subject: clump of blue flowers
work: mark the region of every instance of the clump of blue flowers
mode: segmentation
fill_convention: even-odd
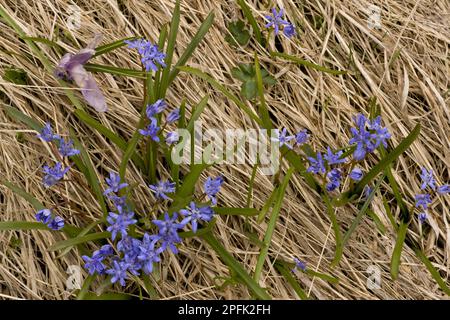
[[[133,49],[137,49],[138,52],[141,57],[141,61],[146,71],[148,72],[151,70],[156,72],[159,67],[165,68],[166,66],[164,60],[167,55],[159,50],[158,45],[154,44],[149,41],[145,39],[139,39],[135,40],[125,40],[125,43],[127,43],[129,48]]]
[[[111,233],[110,239],[112,244],[105,245],[90,256],[81,256],[85,263],[85,267],[89,274],[110,275],[112,284],[117,282],[124,287],[130,275],[139,276],[141,271],[146,274],[153,273],[155,263],[161,262],[161,256],[166,250],[174,254],[179,252],[177,246],[183,241],[179,233],[190,225],[192,231],[196,233],[200,224],[210,222],[214,216],[214,211],[211,206],[217,203],[216,196],[220,190],[223,181],[222,177],[208,178],[204,184],[205,193],[211,201],[204,203],[191,201],[187,207],[176,212],[169,213],[166,209],[158,218],[152,220],[153,228],[149,228],[144,224],[140,224],[128,204],[127,196],[121,195],[128,184],[122,181],[117,173],[111,172],[106,180],[107,187],[104,193],[115,207],[114,212],[110,212],[107,218],[107,231]],[[168,180],[161,180],[149,186],[149,190],[155,195],[156,201],[166,200],[169,207],[171,199],[168,195],[176,191],[175,183]],[[133,225],[134,232],[129,231]]]
[[[67,140],[54,133],[50,123],[46,123],[37,136],[37,137],[46,142],[51,143],[55,141],[57,142],[57,148],[60,157],[63,161],[73,156],[77,155],[81,152],[73,146],[73,141],[69,139]],[[64,177],[71,168],[71,164],[64,166],[63,162],[56,162],[53,166],[45,165],[43,166],[42,170],[44,174],[42,181],[44,187],[49,188],[58,184]],[[37,221],[46,224],[51,230],[61,230],[64,226],[64,219],[61,217],[53,214],[53,209],[42,209],[37,212],[35,217]]]
[[[424,167],[422,167],[420,176],[421,180],[421,184],[420,188],[421,192],[415,195],[415,207],[421,211],[418,214],[418,219],[420,223],[425,223],[428,218],[428,210],[433,201],[433,196],[440,195],[445,195],[450,193],[450,184],[445,184],[437,187],[437,183],[434,177],[433,169],[428,170]]]

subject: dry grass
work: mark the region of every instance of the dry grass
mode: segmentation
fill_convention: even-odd
[[[285,51],[316,63],[351,70],[349,76],[333,76],[278,60],[263,58],[261,62],[280,82],[265,97],[279,125],[292,129],[307,128],[312,134],[314,147],[341,146],[348,142],[352,114],[367,110],[367,100],[374,95],[382,107],[383,118],[393,135],[392,142],[396,145],[419,122],[423,128],[421,136],[395,165],[394,174],[410,205],[419,187],[418,174],[421,165],[433,168],[440,184],[450,180],[449,35],[450,8],[447,0],[388,1],[376,2],[382,9],[382,30],[368,29],[365,10],[372,2],[363,0],[305,1],[277,0],[272,3],[285,8],[289,18],[302,28],[296,41],[281,39]],[[386,235],[380,235],[372,221],[366,218],[348,242],[340,267],[330,269],[335,243],[330,221],[320,200],[305,184],[298,175],[291,180],[269,253],[271,257],[301,258],[313,269],[340,277],[340,285],[331,285],[321,280],[299,276],[300,283],[313,297],[322,299],[442,299],[444,295],[409,247],[404,250],[399,280],[390,280],[389,266],[396,235],[389,226]],[[131,35],[143,35],[154,41],[158,36],[161,25],[169,23],[175,0],[140,1],[88,0],[78,3],[83,11],[81,28],[65,36],[68,1],[56,0],[32,1],[0,0],[30,36],[54,38],[68,51],[84,46],[96,31],[103,32],[106,43]],[[53,77],[45,73],[38,61],[30,56],[29,50],[1,20],[0,68],[15,66],[27,71],[30,85],[22,86],[0,81],[5,101],[40,121],[53,121],[61,134],[67,133],[67,126],[72,126],[88,149],[100,174],[118,167],[122,154],[103,137],[79,122],[71,113],[73,108]],[[48,192],[41,185],[40,165],[54,160],[51,152],[34,138],[34,132],[11,120],[0,107],[0,176],[20,185],[48,206],[55,205],[62,199],[70,200],[58,210],[70,222],[82,225],[102,215],[80,172],[73,171],[60,190]],[[61,299],[72,297],[65,287],[67,265],[82,263],[75,251],[61,258],[45,249],[62,238],[60,234],[36,231],[2,232],[0,238],[0,298]],[[217,80],[238,92],[240,84],[230,76],[230,69],[242,62],[252,62],[253,48],[234,50],[223,40],[228,22],[241,15],[234,1],[183,0],[177,56],[181,53],[202,21],[212,9],[216,15],[215,24],[188,64],[208,72]],[[191,240],[182,245],[180,257],[168,256],[160,268],[162,280],[153,282],[160,297],[168,299],[249,298],[248,290],[244,286],[228,287],[222,292],[214,288],[214,277],[229,275],[228,270],[213,251],[201,241]],[[185,97],[192,106],[205,94],[211,98],[202,118],[206,127],[252,128],[252,124],[246,116],[205,83],[183,73],[169,89],[167,100],[174,107]],[[93,114],[106,126],[126,138],[130,137],[138,120],[140,98],[143,93],[138,80],[101,74],[96,76],[106,94],[110,111],[105,114]],[[431,210],[433,232],[420,242],[448,283],[450,260],[450,198],[440,197]],[[215,232],[226,248],[240,260],[247,270],[254,270],[259,249],[247,239],[242,218],[221,217]],[[228,179],[219,201],[228,206],[243,206],[252,167],[245,165],[217,166],[211,173],[223,173]],[[34,210],[24,200],[2,187],[0,191],[0,220],[33,220]],[[274,268],[266,264],[261,281],[274,298],[293,299],[297,296]],[[95,63],[137,68],[136,58],[130,59],[130,51],[122,49],[95,59]],[[142,184],[134,194],[141,212],[149,208],[152,200],[137,169],[130,166],[126,179]],[[271,177],[259,175],[256,180],[255,208],[262,205],[272,189]],[[380,290],[368,291],[366,268],[372,264],[381,268],[382,285]],[[355,207],[337,209],[338,219],[346,229],[355,215]],[[260,19],[270,6],[269,2],[248,0],[253,12]],[[380,199],[376,199],[372,207],[385,225],[389,223]],[[61,57],[44,45],[39,45],[54,64]],[[253,228],[262,236],[267,225],[252,223]],[[24,133],[25,141],[17,141],[17,133]],[[420,230],[415,221],[412,230]]]

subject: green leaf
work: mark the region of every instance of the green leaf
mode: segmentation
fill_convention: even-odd
[[[227,28],[229,32],[230,33],[225,36],[225,41],[227,41],[230,45],[235,46],[244,46],[249,42],[250,38],[250,32],[245,28],[245,24],[242,20],[238,20],[230,23]]]
[[[216,214],[223,215],[228,215],[249,216],[255,216],[259,214],[259,210],[258,210],[254,208],[243,208],[223,207],[214,207],[213,209]]]
[[[43,127],[40,123],[28,116],[23,113],[18,109],[14,107],[3,105],[4,110],[6,111],[8,115],[12,117],[14,119],[24,123],[30,128],[36,131],[41,131]]]
[[[308,300],[308,296],[301,287],[298,282],[292,275],[292,274],[289,269],[288,271],[286,268],[283,263],[277,262],[274,266],[282,275],[291,286],[301,300]]]
[[[86,179],[92,189],[103,212],[103,216],[105,217],[108,215],[108,211],[103,195],[102,189],[100,185],[96,171],[93,166],[90,158],[87,152],[84,147],[78,139],[72,129],[70,129],[71,137],[74,142],[74,145],[76,149],[80,150],[80,156],[87,171],[85,174]]]
[[[20,85],[26,85],[27,83],[27,74],[23,69],[15,68],[6,68],[3,75],[3,78],[5,81]]]
[[[243,82],[241,88],[241,93],[246,99],[251,100],[255,98],[257,94],[258,90],[257,86],[258,80],[257,76],[256,65],[260,66],[256,53],[255,54],[255,64],[240,64],[236,67],[231,70],[231,74],[237,79]],[[266,69],[260,69],[259,72],[261,85],[266,84],[274,85],[276,83],[276,79],[271,76]]]
[[[240,6],[243,13],[247,20],[250,24],[251,25],[257,41],[261,46],[265,46],[264,40],[262,36],[260,28],[258,23],[251,12],[250,8],[248,6],[245,1],[246,0],[237,0],[238,5]]]
[[[259,282],[263,266],[268,252],[272,237],[281,208],[284,195],[290,179],[295,169],[296,168],[291,167],[287,172],[280,186],[279,192],[277,194],[274,205],[268,225],[265,234],[263,242],[264,246],[261,250],[256,264],[254,278],[256,282]]]
[[[256,52],[255,51],[254,57],[255,63],[254,67],[255,73],[255,77],[257,85],[258,92],[260,105],[259,110],[259,114],[262,120],[263,124],[265,128],[272,128],[272,124],[264,95],[264,85],[263,83],[265,78],[263,78],[263,72],[261,72],[266,70],[261,70],[260,67],[259,60]],[[265,73],[264,73],[266,78],[270,77],[267,72]]]
[[[211,26],[214,20],[214,14],[212,11],[201,25],[191,41],[184,52],[175,65],[170,74],[169,81],[169,85],[175,79],[181,69],[180,67],[184,66],[206,34]]]
[[[8,188],[15,193],[23,198],[33,206],[36,211],[40,210],[45,209],[45,206],[39,201],[34,197],[21,188],[8,181],[2,180],[0,183],[7,187]]]
[[[353,188],[342,194],[340,198],[335,203],[335,205],[342,206],[349,202],[354,196],[359,195],[363,191],[365,186],[369,183],[382,171],[391,163],[397,159],[402,153],[406,151],[419,135],[421,128],[420,124],[417,124],[411,133],[394,149],[390,152],[384,157],[362,178]]]
[[[55,42],[45,38],[38,37],[34,37],[22,36],[21,39],[31,41],[45,44],[51,47],[54,47],[58,49],[62,49],[62,46],[61,46]]]
[[[84,300],[129,300],[133,298],[130,294],[122,293],[105,293],[98,295],[94,293],[90,292],[89,292],[84,295]]]
[[[340,75],[348,73],[346,72],[348,71],[333,70],[313,63],[288,54],[277,52],[270,52],[271,57],[279,57],[296,63],[322,72],[329,73],[335,75]]]
[[[449,296],[450,296],[450,289],[442,278],[439,273],[429,260],[423,253],[420,249],[416,248],[414,251],[419,258],[425,265],[429,271],[432,276],[438,284],[442,291]]]
[[[258,116],[254,114],[252,110],[237,97],[227,90],[224,86],[220,84],[210,76],[208,74],[204,73],[198,69],[190,67],[179,67],[180,70],[191,74],[197,76],[202,79],[206,81],[211,85],[217,90],[223,93],[227,98],[231,100],[240,108],[252,119],[258,124],[261,125],[262,123]]]
[[[211,233],[206,233],[201,236],[217,253],[228,267],[239,276],[242,280],[254,294],[258,299],[269,300],[271,298],[264,289],[260,287],[256,281],[252,279],[246,271],[233,257],[218,241]]]
[[[39,222],[17,221],[3,221],[5,222],[0,222],[0,231],[9,230],[42,230],[53,231],[44,224]]]
[[[307,268],[305,272],[306,274],[310,276],[319,278],[323,280],[333,284],[337,284],[339,283],[339,279],[335,277],[322,273],[317,272],[308,268]]]
[[[116,67],[96,64],[89,63],[85,64],[85,66],[86,71],[94,72],[98,72],[118,75],[132,77],[141,79],[145,79],[146,77],[146,72],[144,71]]]
[[[84,280],[83,285],[78,294],[76,299],[79,300],[83,300],[86,295],[88,294],[89,288],[91,284],[94,280],[96,276],[97,275],[90,275]]]
[[[115,41],[111,43],[100,46],[95,49],[96,52],[93,57],[99,56],[112,51],[123,46],[124,46],[128,45],[123,41],[128,40],[134,40],[139,38],[137,37],[129,37],[119,40]]]
[[[123,151],[127,150],[127,145],[126,141],[117,135],[112,131],[104,126],[84,111],[82,110],[78,109],[73,112],[78,118],[86,124],[92,129],[94,129],[112,141],[117,147]],[[142,158],[136,153],[135,153],[130,157],[139,169],[144,170],[144,162]]]
[[[391,266],[390,270],[391,276],[393,280],[396,280],[398,277],[400,262],[401,255],[403,248],[404,243],[409,224],[407,223],[401,222],[397,233],[397,238],[391,259]]]
[[[187,130],[191,132],[194,128],[195,120],[196,122],[207,105],[208,103],[208,96],[204,96],[201,100],[195,107],[190,119],[186,127]]]
[[[55,251],[70,247],[91,241],[104,239],[112,237],[110,232],[100,232],[98,233],[91,233],[84,236],[69,239],[61,241],[59,241],[54,244],[47,249],[49,251]]]
[[[172,18],[170,25],[170,30],[166,52],[165,62],[167,67],[163,69],[161,81],[159,89],[159,93],[158,98],[162,98],[165,97],[166,92],[169,85],[170,74],[169,73],[171,69],[172,62],[174,50],[176,45],[176,40],[178,32],[179,25],[180,19],[180,0],[176,0],[175,6]]]

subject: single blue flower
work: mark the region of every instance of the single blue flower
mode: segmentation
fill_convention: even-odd
[[[347,158],[340,159],[343,153],[343,151],[339,151],[334,154],[329,146],[328,148],[327,146],[327,152],[328,153],[324,154],[324,159],[327,160],[329,166],[330,165],[345,163],[347,160]]]
[[[37,137],[43,140],[43,141],[50,142],[54,140],[58,139],[61,137],[58,135],[53,133],[51,126],[51,124],[47,122],[40,132],[40,134],[37,134]]]
[[[295,268],[291,271],[295,271],[295,269],[299,269],[303,271],[303,272],[306,271],[307,267],[305,262],[298,260],[300,259],[294,258]]]
[[[308,141],[309,137],[309,134],[308,134],[306,129],[304,129],[300,131],[295,135],[296,145],[299,146],[300,146],[304,144]]]
[[[150,190],[155,193],[155,197],[158,199],[170,200],[170,198],[165,194],[174,193],[176,189],[175,187],[175,183],[168,180],[165,181],[161,180],[156,183],[158,184],[150,185],[149,186]]]
[[[415,197],[415,206],[416,208],[421,207],[426,210],[427,208],[428,210],[428,205],[432,202],[430,194],[417,194]]]
[[[176,109],[175,109],[168,114],[166,119],[167,123],[171,124],[179,120],[180,116],[180,109],[178,108]]]
[[[52,220],[48,222],[47,226],[51,229],[56,231],[61,230],[64,226],[64,220],[62,217],[58,216],[57,216],[52,219]]]
[[[296,32],[295,25],[291,23],[290,23],[284,27],[283,32],[286,37],[291,38],[296,35]]]
[[[179,134],[175,131],[171,132],[168,132],[165,140],[168,145],[170,145],[174,144],[178,142],[180,137],[179,138]]]
[[[154,116],[162,112],[166,109],[167,105],[165,101],[161,99],[160,99],[155,102],[155,103],[147,105],[146,110],[146,115],[149,120],[151,120],[155,117]]]
[[[108,196],[109,199],[113,202],[114,206],[120,210],[126,208],[127,204],[126,203],[126,196],[118,196],[114,193],[109,193]]]
[[[62,157],[68,157],[80,154],[80,150],[73,148],[73,143],[75,143],[71,140],[68,140],[67,142],[62,138],[60,138],[59,141],[59,147],[58,149]]]
[[[360,181],[361,180],[363,176],[363,172],[360,168],[356,167],[350,172],[349,176],[352,180],[356,181]]]
[[[279,31],[279,30],[282,26],[286,26],[290,24],[289,22],[283,19],[284,14],[284,10],[282,9],[281,8],[279,12],[274,8],[272,8],[272,15],[266,15],[265,17],[269,22],[264,26],[267,28],[273,27],[275,32],[275,35],[278,35]]]
[[[37,212],[35,216],[37,221],[45,224],[49,223],[52,217],[52,214],[50,209],[42,209]]]
[[[153,267],[154,263],[160,262],[161,260],[159,256],[160,251],[156,250],[155,246],[157,241],[158,241],[159,237],[154,235],[150,235],[147,233],[145,233],[140,247],[140,251],[137,258],[142,262],[142,268],[145,274],[149,274],[153,271]]]
[[[296,137],[292,135],[288,135],[287,129],[285,128],[284,127],[281,131],[277,129],[275,131],[276,137],[272,137],[271,140],[278,143],[280,148],[284,145],[290,149],[292,149],[292,146],[288,143]]]
[[[373,188],[368,185],[366,185],[363,190],[364,196],[366,201],[368,199],[373,190]]]
[[[179,253],[177,248],[175,244],[181,242],[181,239],[178,234],[178,229],[182,229],[186,224],[177,223],[178,213],[174,212],[171,218],[167,212],[165,212],[163,220],[153,220],[153,223],[157,226],[159,230],[158,235],[158,239],[161,243],[160,251],[162,252],[168,248],[175,254]]]
[[[43,166],[43,171],[45,175],[43,178],[43,185],[47,188],[48,188],[54,185],[63,178],[70,168],[70,166],[69,166],[65,168],[62,167],[62,163],[58,162],[54,165],[54,167],[53,168],[46,165]]]
[[[128,264],[126,263],[127,262],[114,260],[112,263],[112,268],[107,270],[106,271],[107,274],[112,275],[111,282],[111,283],[115,284],[113,283],[119,282],[121,286],[125,286],[127,277]]]
[[[133,219],[134,213],[132,212],[122,212],[118,214],[111,212],[109,212],[109,214],[107,218],[107,222],[110,224],[107,229],[108,232],[111,232],[111,238],[113,241],[116,237],[118,232],[120,232],[122,236],[123,237],[127,236],[127,230],[129,225],[135,224],[138,220]]]
[[[421,186],[421,190],[425,190],[428,186],[429,187],[433,190],[437,189],[436,188],[436,182],[433,175],[433,171],[431,168],[429,171],[424,167],[422,167],[421,170],[421,175],[420,175],[422,182]]]
[[[425,223],[428,218],[428,216],[426,212],[422,212],[420,213],[419,213],[418,217],[419,221],[421,224]]]
[[[340,185],[341,177],[341,173],[339,169],[335,168],[326,174],[329,181],[326,186],[327,191],[331,192],[338,188]]]
[[[307,170],[307,172],[311,172],[315,174],[324,174],[326,171],[325,165],[323,160],[322,155],[320,152],[318,152],[316,158],[310,157],[306,158],[308,159],[310,164]]]
[[[112,246],[108,244],[107,244],[105,245],[104,245],[98,250],[94,252],[93,256],[100,255],[104,257],[106,257],[112,255],[113,255],[114,251]]]
[[[106,195],[112,192],[116,193],[120,190],[128,186],[128,184],[126,183],[121,183],[121,180],[120,175],[119,175],[114,172],[110,172],[109,176],[110,177],[105,179],[107,184],[109,188],[107,188],[104,192],[105,196]]]
[[[92,257],[91,257],[84,255],[83,254],[82,259],[86,262],[84,266],[88,271],[89,274],[92,275],[96,273],[101,274],[103,274],[105,270],[105,266],[103,263],[104,256],[97,254],[96,256],[95,252]]]
[[[147,40],[143,39],[139,39],[135,40],[125,40],[124,42],[128,44],[128,48],[137,49],[141,57],[141,61],[143,64],[147,72],[151,70],[156,72],[158,69],[158,65],[164,68],[166,67],[165,60],[166,54],[160,51],[159,50],[158,45],[152,43]]]
[[[196,207],[198,206],[194,202],[190,202],[189,208],[185,209],[181,209],[179,213],[185,217],[181,223],[182,224],[186,224],[190,222],[192,227],[192,232],[196,233],[199,221],[204,221],[209,222],[212,218],[214,214],[214,212],[212,208],[208,206],[202,207]]]
[[[366,129],[367,119],[364,115],[358,114],[353,118],[358,128],[352,128],[350,129],[353,136],[348,143],[352,144],[356,144],[356,148],[353,154],[355,160],[359,161],[365,158],[366,154],[374,151],[377,146],[374,142],[375,135]]]
[[[160,141],[160,138],[158,136],[159,129],[160,129],[157,123],[157,119],[155,118],[151,118],[151,122],[150,123],[147,127],[146,129],[139,129],[139,131],[142,135],[147,136],[149,136],[153,141],[158,142]]]
[[[446,185],[441,186],[437,188],[437,190],[438,194],[443,195],[449,193],[450,193],[450,185],[446,184]]]
[[[220,191],[221,187],[224,182],[223,176],[219,176],[215,178],[208,177],[204,184],[204,191],[205,193],[211,201],[212,204],[215,205],[217,204],[217,200],[216,196]]]

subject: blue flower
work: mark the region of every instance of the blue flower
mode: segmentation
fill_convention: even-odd
[[[419,213],[418,217],[419,221],[421,224],[425,223],[428,218],[428,216],[426,212],[422,212],[420,213]]]
[[[68,157],[80,154],[80,150],[73,148],[73,143],[75,143],[71,140],[68,140],[67,142],[62,138],[60,138],[59,141],[59,149],[58,149],[60,153],[63,157]]]
[[[372,133],[366,130],[367,119],[363,114],[358,114],[354,119],[357,125],[357,128],[352,128],[350,129],[353,136],[348,143],[352,144],[356,144],[356,148],[353,155],[356,160],[363,160],[367,153],[371,153],[376,149],[376,145],[372,140],[376,137]]]
[[[373,190],[373,188],[368,185],[366,185],[363,190],[364,196],[366,201],[368,199]]]
[[[162,181],[158,181],[158,183],[153,185],[149,185],[150,190],[155,193],[155,197],[158,199],[170,200],[170,199],[166,194],[175,192],[175,183],[168,180],[165,181],[161,180]]]
[[[269,22],[264,26],[267,28],[273,27],[275,32],[275,35],[278,35],[280,27],[289,25],[290,23],[287,21],[283,19],[284,14],[284,10],[282,9],[281,8],[279,12],[274,8],[272,8],[272,15],[266,15],[265,17]]]
[[[189,205],[188,209],[184,209],[180,210],[180,214],[184,216],[185,218],[181,223],[181,224],[185,224],[190,222],[192,226],[192,230],[195,234],[196,233],[199,221],[204,221],[209,222],[212,218],[214,214],[214,212],[212,208],[208,206],[202,207],[197,207],[197,206],[194,202],[190,202],[190,207]]]
[[[117,249],[124,254],[123,260],[128,264],[128,269],[131,273],[135,275],[139,275],[139,270],[142,266],[142,263],[138,260],[138,256],[140,252],[140,247],[142,243],[140,240],[133,238],[129,236],[124,236],[117,244]]]
[[[292,149],[292,146],[288,143],[293,139],[295,139],[295,136],[291,135],[288,135],[287,129],[285,128],[284,127],[281,131],[277,129],[275,131],[276,137],[272,137],[271,140],[274,142],[278,142],[280,148],[284,145],[290,149]]]
[[[153,220],[153,223],[157,226],[159,230],[158,235],[158,241],[161,241],[161,251],[165,251],[168,247],[174,254],[178,254],[178,250],[174,244],[181,242],[181,239],[178,234],[178,229],[181,229],[186,225],[178,222],[177,223],[178,213],[174,212],[171,218],[167,212],[165,212],[163,220]]]
[[[306,158],[309,160],[310,164],[307,170],[307,172],[311,172],[315,174],[323,174],[326,172],[325,165],[322,156],[323,155],[319,152],[318,151],[316,158],[310,157]]]
[[[429,171],[424,167],[422,167],[421,170],[421,174],[420,176],[422,180],[421,189],[421,190],[425,190],[428,186],[429,187],[433,190],[435,190],[436,186],[435,184],[436,182],[433,176],[433,171],[431,168]]]
[[[438,187],[437,192],[442,195],[449,193],[450,193],[450,185],[446,184],[448,185],[445,185]]]
[[[100,255],[104,257],[112,255],[114,252],[112,246],[108,244],[104,245],[98,250],[94,252],[93,256],[98,255]]]
[[[309,134],[308,134],[306,129],[303,129],[297,133],[295,137],[296,143],[298,146],[302,145],[306,143],[309,137]]]
[[[284,27],[283,32],[286,37],[290,38],[296,35],[295,25],[291,23],[290,23]]]
[[[57,216],[53,218],[47,225],[49,228],[56,231],[61,230],[64,226],[64,219],[58,216]]]
[[[109,212],[109,216],[107,218],[107,222],[110,224],[107,229],[108,232],[111,232],[111,239],[113,240],[115,239],[118,232],[120,232],[122,236],[123,237],[127,236],[127,229],[129,225],[135,224],[138,220],[133,219],[134,213],[132,212],[121,212],[120,214],[112,213],[114,212]]]
[[[163,68],[167,67],[164,61],[166,54],[160,51],[159,50],[158,45],[152,43],[147,40],[143,39],[138,39],[136,40],[125,40],[124,42],[128,44],[128,48],[137,49],[141,57],[141,61],[143,64],[147,72],[151,70],[156,71],[158,70],[158,65]]]
[[[175,109],[169,113],[166,119],[167,123],[171,124],[178,120],[179,120],[180,116],[180,109],[178,108],[176,109]]]
[[[153,119],[155,115],[160,113],[164,111],[167,106],[166,102],[164,100],[160,99],[155,102],[155,103],[147,105],[146,110],[146,114],[148,119],[151,120]]]
[[[151,122],[147,127],[146,129],[139,129],[139,131],[142,135],[147,136],[149,136],[153,141],[158,142],[160,141],[160,137],[159,139],[158,134],[160,128],[158,127],[157,120],[156,118],[150,118]]]
[[[105,195],[110,193],[112,192],[116,193],[120,190],[128,186],[128,184],[126,183],[121,183],[121,179],[119,175],[114,172],[110,172],[109,176],[110,177],[105,179],[107,184],[109,187],[104,192]]]
[[[115,195],[117,194],[112,193],[112,194],[110,193],[108,197],[113,203],[115,207],[119,210],[126,208],[127,204],[126,203],[126,196],[120,196],[122,197]]]
[[[429,204],[431,204],[431,198],[430,194],[417,194],[415,197],[415,202],[416,202],[415,206],[416,208],[421,207],[426,210],[427,209]]]
[[[349,176],[352,180],[356,181],[360,181],[362,179],[363,175],[363,173],[361,169],[357,167],[350,172]]]
[[[52,217],[51,210],[49,209],[42,209],[37,212],[35,216],[37,221],[45,224],[49,223]]]
[[[205,193],[211,201],[212,204],[215,205],[217,204],[217,200],[216,196],[220,191],[221,187],[224,182],[223,176],[219,176],[215,178],[208,177],[204,184],[204,191]]]
[[[119,261],[115,260],[112,263],[112,268],[107,270],[106,271],[107,274],[112,275],[111,282],[111,283],[115,284],[113,283],[119,282],[121,286],[125,286],[125,280],[127,279],[127,275],[128,265],[126,262],[122,261],[118,262]]]
[[[341,174],[340,170],[336,168],[335,168],[328,172],[327,175],[328,180],[329,178],[329,183],[327,183],[326,188],[329,192],[333,191],[339,187],[340,186]]]
[[[142,268],[145,273],[149,274],[153,271],[153,267],[154,263],[160,262],[161,260],[159,256],[160,253],[161,252],[155,249],[155,245],[159,238],[158,236],[152,235],[145,233],[141,245],[139,248],[140,250],[137,258],[142,262]]]
[[[84,266],[88,271],[89,274],[92,275],[96,273],[101,274],[103,274],[105,270],[105,266],[103,263],[104,256],[97,254],[94,253],[92,257],[92,258],[83,254],[82,259],[86,262]]]
[[[179,138],[179,134],[175,131],[167,133],[166,138],[165,140],[168,145],[171,145],[178,142],[180,137]]]
[[[295,268],[291,271],[295,271],[296,267],[297,268],[303,271],[307,271],[306,270],[307,267],[305,262],[298,260],[300,259],[294,258]]]
[[[61,163],[57,162],[53,168],[48,166],[48,165],[43,166],[43,173],[44,171],[45,175],[43,178],[43,185],[47,188],[48,188],[54,185],[63,178],[63,176],[67,173],[70,168],[70,166],[63,168]]]
[[[331,165],[345,163],[347,160],[347,158],[340,159],[343,153],[343,151],[339,151],[334,154],[333,153],[330,147],[327,147],[327,152],[324,156],[324,159],[327,160],[328,164]]]
[[[60,138],[59,135],[53,133],[51,126],[51,124],[47,122],[40,132],[41,133],[36,136],[44,141],[49,142]]]

